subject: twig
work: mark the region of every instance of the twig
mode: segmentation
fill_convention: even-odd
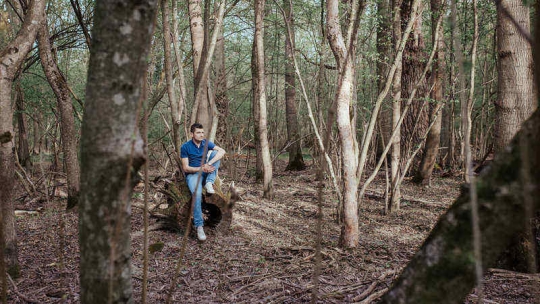
[[[376,299],[380,297],[388,291],[388,288],[383,288],[385,289],[380,290],[377,292],[372,294],[364,300],[357,303],[364,304],[368,304],[372,302]]]
[[[16,285],[9,274],[6,274],[9,281],[13,287],[13,292],[19,297],[26,302],[31,303],[40,303],[40,301],[33,299],[30,298],[19,292],[17,287]]]
[[[358,301],[363,299],[366,298],[364,301],[368,300],[371,296],[367,298],[366,297],[372,293],[375,288],[377,284],[384,280],[388,275],[391,275],[395,273],[395,269],[390,271],[386,272],[381,275],[374,281],[372,283],[368,288],[359,295],[354,298],[353,297],[353,301]],[[386,291],[387,289],[383,290]],[[374,295],[373,293],[372,296]]]

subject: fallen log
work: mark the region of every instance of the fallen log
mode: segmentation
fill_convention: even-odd
[[[191,220],[192,216],[190,212],[192,197],[184,178],[182,174],[176,174],[174,179],[167,180],[163,180],[164,184],[161,186],[154,185],[160,193],[164,194],[167,200],[159,206],[167,205],[162,208],[155,208],[149,211],[151,216],[159,219],[160,223],[159,229],[171,230],[179,232],[185,229],[187,220]],[[233,215],[232,210],[236,202],[240,200],[240,196],[232,182],[225,192],[223,189],[222,180],[218,177],[214,185],[215,194],[207,194],[203,189],[203,199],[202,204],[203,216],[206,227],[214,228],[217,232],[227,233],[231,225]]]

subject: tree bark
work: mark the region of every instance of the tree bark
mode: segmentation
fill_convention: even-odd
[[[259,84],[257,60],[258,55],[258,51],[255,44],[255,40],[254,39],[252,50],[251,66],[253,99],[252,102],[252,113],[254,128],[254,133],[253,138],[256,152],[255,169],[254,173],[256,181],[263,181],[263,167],[262,152],[260,136],[260,103],[256,101],[256,97],[259,93]]]
[[[432,174],[439,152],[440,141],[441,137],[442,115],[435,115],[443,105],[444,99],[445,60],[443,27],[439,27],[439,32],[435,41],[437,26],[437,21],[442,11],[443,2],[440,0],[431,0],[432,41],[433,45],[437,45],[437,49],[435,54],[433,70],[431,76],[432,89],[431,96],[432,101],[430,104],[430,125],[434,118],[435,121],[427,136],[421,163],[419,169],[416,174],[415,181],[421,184],[430,184]]]
[[[41,154],[42,141],[41,132],[41,128],[40,124],[42,116],[41,113],[36,113],[34,118],[33,116],[33,126],[32,130],[33,139],[32,154],[37,156],[40,152]]]
[[[391,61],[392,53],[392,11],[390,5],[391,0],[377,0],[377,8],[379,21],[377,27],[377,37],[376,44],[378,56],[377,65],[377,81],[378,93],[380,94],[384,89],[388,75],[390,70],[389,65]],[[377,148],[377,158],[379,158],[388,142],[388,140],[392,132],[392,101],[391,96],[387,96],[381,105],[380,124],[381,134],[379,137]]]
[[[185,80],[184,72],[183,67],[184,69],[181,53],[182,52],[179,45],[179,38],[178,23],[176,19],[178,2],[176,1],[172,1],[172,13],[173,17],[172,24],[173,24],[172,31],[172,41],[174,48],[175,55],[178,72],[178,85],[180,96],[178,104],[178,116],[180,120],[184,114],[185,116],[185,109],[187,101],[186,85]],[[187,129],[187,119],[184,118],[184,126],[185,124],[184,132],[186,139],[189,135],[189,131]]]
[[[229,100],[227,94],[227,79],[225,61],[225,52],[223,32],[223,27],[219,27],[219,35],[216,42],[215,60],[214,65],[216,72],[215,80],[216,104],[219,116],[221,119],[216,132],[216,142],[222,147],[228,150],[227,133],[227,117],[229,113]]]
[[[342,156],[342,166],[344,186],[343,197],[343,225],[341,231],[340,242],[341,246],[351,248],[357,246],[359,241],[357,191],[358,193],[359,177],[356,172],[358,168],[358,156],[355,152],[355,147],[356,139],[351,122],[350,116],[355,70],[354,68],[356,39],[359,20],[363,6],[363,2],[355,1],[351,3],[352,9],[345,40],[341,30],[339,15],[339,1],[335,0],[327,0],[327,37],[337,63],[339,72],[338,79],[338,89],[335,96],[336,106],[336,116]]]
[[[26,130],[26,122],[24,118],[24,94],[20,85],[20,83],[16,83],[16,104],[17,114],[18,134],[19,138],[18,143],[18,155],[19,163],[27,169],[30,169],[32,165],[29,148],[27,131]]]
[[[253,78],[257,78],[256,85],[254,92],[254,104],[258,104],[259,115],[258,128],[260,144],[263,174],[263,198],[273,199],[274,194],[273,190],[272,171],[272,163],[270,155],[268,138],[267,123],[266,94],[265,64],[264,41],[264,26],[265,4],[265,0],[255,0],[255,25],[254,42],[253,44],[255,59],[252,65],[252,70]]]
[[[412,7],[414,0],[403,0],[401,6],[401,21],[402,31],[404,30],[410,18],[415,18],[412,32],[407,42],[403,57],[401,88],[402,108],[404,108],[406,101],[411,94],[416,84],[423,73],[424,66],[426,61],[425,45],[422,30],[422,20],[420,7],[414,14]],[[425,98],[427,94],[427,82],[424,78],[417,90],[417,96],[410,105],[408,113],[403,122],[401,130],[401,160],[403,164],[407,159],[414,147],[421,143],[423,134],[424,134],[429,124],[428,112],[426,105]],[[415,163],[415,167],[419,164],[420,156]]]
[[[80,275],[80,303],[132,303],[130,229],[130,201],[133,183],[132,179],[144,161],[143,142],[138,131],[137,121],[141,106],[142,85],[146,71],[156,9],[157,1],[140,1],[136,3],[119,0],[103,0],[96,3],[92,36],[94,39],[91,46],[85,109],[85,119],[82,126],[81,155],[81,191],[79,213]]]
[[[56,95],[60,117],[60,123],[62,143],[62,150],[64,157],[64,164],[67,177],[68,193],[67,209],[71,208],[77,205],[80,186],[80,174],[76,133],[73,112],[73,107],[70,92],[67,81],[58,66],[52,52],[52,46],[50,42],[47,21],[45,20],[41,26],[38,33],[39,53],[41,64],[48,81],[55,95]]]
[[[498,81],[498,97],[495,103],[494,148],[495,153],[500,153],[507,145],[519,129],[523,121],[527,119],[536,108],[537,104],[537,92],[534,84],[532,51],[531,46],[508,17],[502,12],[502,6],[511,14],[525,31],[530,32],[530,20],[529,7],[520,0],[499,0],[497,12],[497,23]]]
[[[401,112],[401,92],[402,88],[401,83],[403,64],[403,60],[398,60],[396,63],[396,68],[392,83],[392,118],[391,122],[392,130],[396,129],[396,134],[393,138],[390,138],[392,131],[388,136],[388,140],[392,140],[391,155],[390,166],[391,164],[390,184],[393,185],[399,180],[401,164],[401,126],[399,123]],[[400,41],[402,39],[401,18],[401,10],[402,0],[392,0],[393,14],[393,22],[392,39],[394,48],[396,55],[398,54]],[[389,212],[400,210],[400,202],[401,198],[400,187],[396,187],[390,186],[389,205]]]
[[[493,266],[501,253],[510,244],[512,240],[529,229],[529,219],[531,214],[527,209],[530,201],[533,214],[540,211],[540,142],[536,139],[537,131],[540,127],[540,112],[536,111],[533,115],[523,126],[510,145],[497,156],[490,169],[480,176],[476,181],[478,192],[479,215],[482,238],[482,260],[486,269]],[[383,298],[381,303],[460,303],[475,285],[475,262],[473,257],[473,241],[469,191],[464,188],[460,196],[446,214],[441,218],[424,243],[390,290]]]
[[[13,139],[15,134],[14,133],[12,121],[13,117],[13,111],[11,105],[11,93],[12,83],[16,74],[29,51],[30,51],[35,40],[36,35],[44,16],[45,0],[34,0],[30,5],[22,27],[13,41],[0,51],[0,205],[1,220],[2,229],[1,242],[2,246],[0,254],[0,259],[5,259],[6,270],[13,276],[17,276],[19,271],[14,210],[12,197],[15,178],[14,171]]]
[[[205,44],[205,26],[203,19],[202,7],[201,6],[202,0],[189,0],[188,8],[190,20],[190,29],[192,44],[192,50],[194,77],[195,99],[191,117],[191,123],[199,122],[209,130],[212,125],[212,111],[209,93],[209,83],[208,74],[206,77],[202,77],[202,68],[205,64],[206,60],[208,60]],[[196,91],[200,91],[198,97]],[[202,88],[198,89],[199,85]]]
[[[286,22],[288,25],[290,31],[290,35],[285,35],[285,55],[286,59],[285,68],[285,99],[286,117],[288,152],[288,162],[286,170],[301,170],[305,169],[305,165],[302,154],[300,136],[297,113],[296,104],[295,68],[293,59],[295,47],[294,15],[292,5],[292,0],[283,0],[283,5]]]
[[[167,91],[171,113],[172,133],[173,143],[176,154],[180,153],[180,148],[181,144],[180,139],[180,126],[181,118],[179,114],[179,107],[174,89],[173,72],[171,56],[172,56],[171,49],[171,34],[169,18],[169,8],[167,0],[161,0],[160,6],[161,4],[163,27],[164,55],[165,71]]]
[[[506,13],[510,14],[525,32],[530,32],[530,17],[529,6],[518,0],[502,0],[497,2],[497,41],[498,63],[497,67],[498,81],[498,97],[495,102],[494,141],[494,151],[496,155],[501,153],[514,135],[518,132],[523,121],[527,119],[536,108],[538,103],[537,88],[534,82],[534,73],[538,73],[538,70],[534,71],[534,66],[532,54],[532,47]],[[516,239],[513,247],[506,252],[502,259],[505,268],[513,268],[523,271],[535,271],[534,267],[528,266],[527,255],[534,256],[534,248],[529,239],[530,231],[526,231]]]

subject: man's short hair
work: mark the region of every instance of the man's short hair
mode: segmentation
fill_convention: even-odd
[[[191,133],[194,133],[196,129],[203,129],[203,125],[199,123],[195,123],[191,125],[190,130]]]

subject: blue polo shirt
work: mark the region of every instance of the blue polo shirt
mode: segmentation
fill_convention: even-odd
[[[200,167],[205,147],[208,140],[204,139],[199,146],[199,147],[191,140],[183,144],[181,148],[180,157],[189,159],[189,167]],[[208,151],[213,150],[215,146],[214,142],[208,141]]]

